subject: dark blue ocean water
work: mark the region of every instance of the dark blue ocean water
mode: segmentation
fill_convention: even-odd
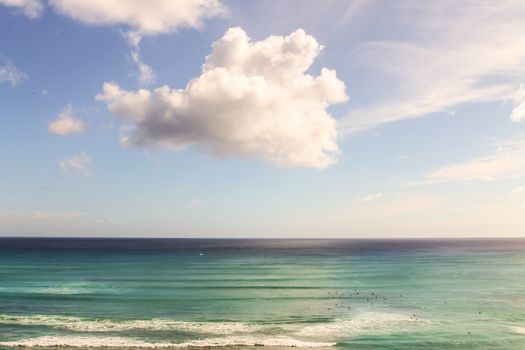
[[[176,239],[26,239],[0,238],[0,348],[24,346],[85,348],[90,346],[124,348],[185,347],[249,347],[263,345],[269,347],[331,347],[346,349],[525,349],[525,240],[198,240]]]

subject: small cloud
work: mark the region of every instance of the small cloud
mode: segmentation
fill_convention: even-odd
[[[151,152],[146,150],[142,152],[144,158],[147,160],[156,164],[158,164],[160,163],[160,159],[155,156],[156,155]]]
[[[87,213],[79,212],[50,212],[37,211],[33,212],[32,217],[34,220],[43,221],[60,221],[69,220],[85,216],[86,214]]]
[[[382,198],[383,197],[383,193],[381,192],[377,192],[379,193],[371,194],[370,194],[359,199],[360,202],[366,203],[378,200]]]
[[[136,127],[135,125],[131,124],[125,124],[123,125],[122,125],[117,129],[121,132],[129,132],[135,129]]]
[[[56,120],[48,124],[48,131],[53,134],[62,136],[84,132],[86,130],[86,126],[84,122],[73,114],[73,109],[71,105],[67,105],[60,113]]]
[[[18,69],[12,62],[3,60],[5,61],[0,60],[0,82],[9,82],[13,86],[18,84],[27,79],[27,75],[23,72]]]
[[[405,161],[407,161],[411,159],[411,156],[407,155],[398,155],[400,156],[396,156],[395,159]]]
[[[31,18],[36,18],[40,16],[43,11],[44,7],[40,0],[0,0],[0,5],[3,5],[9,7],[21,9],[25,15]]]
[[[108,218],[103,218],[95,220],[96,223],[103,224],[116,225],[120,224],[124,224],[129,223],[126,221],[110,217]]]
[[[115,128],[115,127],[114,123],[110,122],[111,123],[105,123],[101,125],[102,128],[108,130],[114,130]]]
[[[74,171],[79,172],[87,176],[93,175],[90,168],[92,163],[92,159],[84,152],[79,154],[72,157],[68,159],[60,160],[59,163],[60,168],[65,172],[70,171]]]
[[[192,199],[189,204],[189,208],[192,209],[196,209],[200,208],[207,203],[207,201],[202,199]]]
[[[525,194],[525,187],[523,186],[519,186],[517,187],[510,192],[512,196],[513,195],[521,195]]]
[[[525,120],[525,86],[524,84],[520,84],[519,88],[517,90],[513,99],[514,105],[514,107],[511,114],[510,119],[515,122],[520,122],[524,120]]]

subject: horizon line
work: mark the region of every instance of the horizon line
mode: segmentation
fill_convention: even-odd
[[[366,237],[362,236],[352,237],[223,237],[193,237],[155,236],[33,236],[29,235],[13,236],[6,236],[0,235],[0,240],[3,239],[159,239],[188,240],[192,239],[197,240],[502,240],[525,239],[525,236],[504,236],[500,237],[486,236],[453,236],[431,237],[423,236],[405,237],[407,236],[393,237],[390,236],[386,237],[380,236]]]

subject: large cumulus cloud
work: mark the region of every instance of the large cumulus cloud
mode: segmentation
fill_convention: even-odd
[[[106,101],[111,114],[125,118],[134,124],[134,130],[123,140],[126,144],[140,147],[147,146],[180,149],[195,145],[213,154],[224,156],[246,156],[260,158],[285,166],[297,166],[323,168],[333,164],[339,151],[337,144],[336,120],[326,111],[329,105],[347,100],[344,83],[336,77],[336,71],[324,68],[317,77],[305,73],[309,68],[322,49],[315,39],[300,29],[287,36],[272,36],[254,43],[241,28],[231,28],[213,46],[211,54],[207,56],[200,75],[189,81],[184,89],[175,89],[165,86],[152,90],[125,91],[115,83],[105,83],[102,92],[96,99]]]

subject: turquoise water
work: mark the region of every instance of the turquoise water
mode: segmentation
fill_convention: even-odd
[[[0,239],[0,348],[21,346],[83,348],[90,346],[124,348],[204,347],[223,346],[234,348],[261,346],[276,348],[300,347],[348,349],[525,349],[525,240],[476,241],[340,240],[128,240]]]

